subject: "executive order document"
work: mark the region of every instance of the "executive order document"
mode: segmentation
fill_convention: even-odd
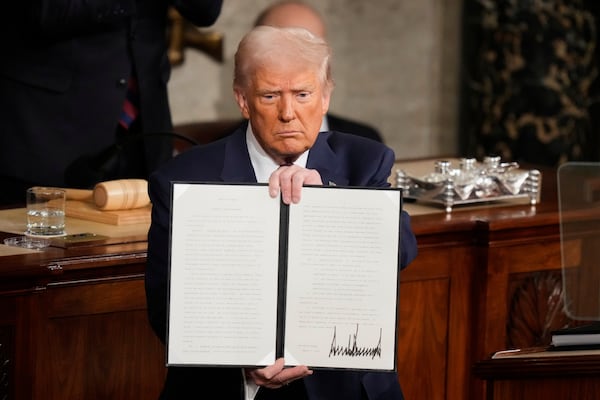
[[[402,199],[400,188],[304,187],[300,204],[284,205],[279,198],[272,199],[265,184],[229,184],[174,182],[172,188],[171,238],[167,365],[265,366],[284,356],[287,365],[306,365],[312,368],[334,368],[396,370],[396,351],[399,279],[399,252]]]

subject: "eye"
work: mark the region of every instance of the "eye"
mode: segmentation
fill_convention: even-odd
[[[298,92],[297,95],[296,95],[299,100],[304,101],[308,100],[310,98],[311,94],[311,92],[305,91],[301,91],[303,92]]]
[[[263,102],[272,102],[276,99],[277,95],[274,93],[266,93],[261,95],[261,98]]]

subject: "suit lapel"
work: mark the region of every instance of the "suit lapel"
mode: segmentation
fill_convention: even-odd
[[[247,149],[244,129],[239,128],[233,134],[229,136],[225,146],[225,162],[221,174],[221,179],[225,182],[232,182],[255,183],[257,182]],[[348,185],[349,180],[346,174],[342,172],[340,168],[342,164],[339,156],[333,151],[328,142],[329,133],[320,133],[317,137],[317,139],[310,151],[306,167],[319,171],[324,185],[331,186],[343,186]]]
[[[224,163],[220,178],[225,182],[256,183],[257,182],[247,149],[245,137],[246,134],[245,129],[239,128],[229,137],[225,145],[225,152]]]
[[[327,186],[343,186],[348,185],[349,180],[346,174],[342,172],[341,167],[342,163],[340,157],[333,151],[328,142],[328,139],[331,133],[320,133],[317,137],[317,139],[310,151],[307,163],[307,168],[315,169],[319,171],[323,184]]]

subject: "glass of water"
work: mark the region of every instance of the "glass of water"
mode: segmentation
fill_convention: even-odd
[[[38,236],[43,237],[62,236],[66,234],[65,227],[65,215],[66,193],[64,189],[49,187],[30,187],[26,193],[27,215],[27,229],[25,234],[29,236]]]

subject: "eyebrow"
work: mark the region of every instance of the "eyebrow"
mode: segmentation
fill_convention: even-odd
[[[300,92],[312,92],[316,91],[316,87],[312,83],[307,85],[296,88],[292,88],[291,91],[295,93]],[[257,88],[256,93],[260,95],[271,93],[281,93],[284,91],[280,88],[265,88],[263,89],[258,89]]]

